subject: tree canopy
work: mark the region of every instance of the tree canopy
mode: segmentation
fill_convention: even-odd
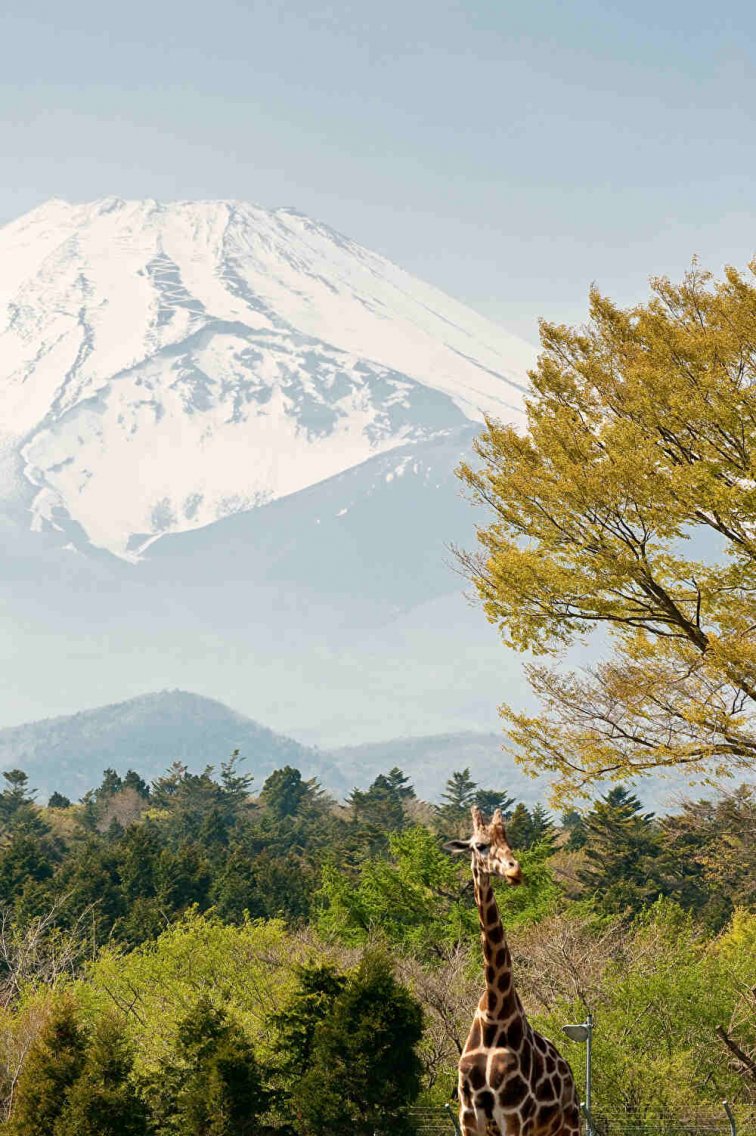
[[[754,937],[756,796],[751,786],[685,804],[659,817],[623,786],[613,786],[588,808],[557,819],[540,804],[514,802],[498,789],[479,786],[465,769],[451,774],[440,806],[418,799],[402,770],[392,768],[339,804],[291,767],[273,772],[255,797],[233,761],[192,774],[180,765],[148,787],[137,774],[104,774],[102,784],[65,809],[35,803],[22,771],[6,776],[0,852],[0,1132],[57,1136],[166,1136],[254,1132],[274,1136],[411,1131],[415,1104],[433,1110],[450,1100],[460,1050],[480,991],[479,934],[468,863],[445,854],[442,843],[456,824],[468,834],[470,803],[500,803],[526,882],[520,889],[494,884],[516,967],[518,988],[533,1022],[555,1038],[564,1023],[591,1009],[597,1024],[597,1107],[641,1125],[711,1113],[726,1094],[746,1126],[754,1097]]]
[[[719,282],[694,265],[679,284],[656,278],[649,302],[624,310],[594,289],[590,295],[590,319],[584,328],[541,324],[542,353],[533,373],[525,431],[490,420],[475,447],[483,465],[463,464],[459,472],[475,500],[493,514],[479,530],[480,553],[462,555],[486,613],[509,645],[522,652],[558,655],[592,629],[603,628],[613,651],[586,673],[570,673],[558,665],[528,664],[529,679],[543,706],[540,714],[526,714],[502,707],[514,753],[528,769],[554,773],[558,797],[570,798],[600,777],[620,777],[650,768],[686,766],[693,774],[729,773],[753,764],[756,753],[756,527],[756,288],[752,279],[730,268]]]

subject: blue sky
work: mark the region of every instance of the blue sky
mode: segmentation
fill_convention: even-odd
[[[7,220],[53,195],[79,201],[106,194],[162,198],[232,197],[295,207],[317,216],[535,341],[537,316],[574,322],[582,318],[591,280],[625,303],[643,297],[649,274],[682,272],[694,253],[715,270],[727,261],[744,265],[756,251],[755,8],[744,3],[565,1],[356,0],[330,4],[317,0],[134,1],[118,4],[6,0],[0,19],[0,220]]]

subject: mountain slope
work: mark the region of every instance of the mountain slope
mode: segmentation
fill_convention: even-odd
[[[502,750],[501,733],[468,731],[421,736],[399,736],[384,742],[345,746],[326,752],[308,747],[271,730],[215,700],[178,690],[142,695],[120,703],[0,730],[0,769],[23,768],[43,803],[54,789],[76,799],[99,783],[108,766],[123,774],[132,767],[149,781],[159,776],[177,759],[196,772],[211,763],[216,769],[238,747],[244,760],[242,769],[254,775],[253,791],[258,791],[271,771],[288,764],[300,769],[305,777],[314,777],[341,801],[356,787],[365,788],[379,774],[397,765],[407,774],[421,799],[437,802],[452,771],[469,768],[472,778],[483,787],[501,789],[530,805],[547,800],[547,781],[528,777]],[[664,813],[692,792],[680,771],[639,779],[636,789],[646,805]]]
[[[330,755],[346,780],[361,784],[397,765],[409,776],[420,798],[435,802],[439,801],[446,781],[454,771],[468,769],[473,780],[483,788],[501,789],[516,799],[531,805],[545,800],[547,788],[545,780],[536,781],[525,773],[502,748],[502,733],[465,731],[427,736],[399,737],[383,742],[341,747],[331,750]]]
[[[8,661],[0,694],[0,723],[14,724],[171,685],[205,693],[323,747],[401,735],[495,728],[497,702],[523,687],[517,661],[501,651],[495,631],[463,600],[449,547],[473,545],[475,517],[452,471],[469,451],[483,411],[518,422],[523,376],[534,355],[529,346],[371,252],[290,210],[266,210],[236,202],[160,204],[109,199],[80,207],[55,200],[0,230],[0,653]]]
[[[139,563],[130,569],[133,578],[144,582],[170,578],[179,591],[223,576],[225,603],[235,594],[236,610],[251,603],[252,589],[274,583],[277,590],[286,591],[290,603],[326,604],[349,615],[358,607],[364,619],[392,615],[460,586],[460,579],[451,571],[451,544],[471,537],[471,510],[453,473],[462,453],[470,448],[476,431],[469,425],[418,444],[408,444],[261,509],[245,511],[217,522],[210,528],[168,535],[151,545]]]
[[[187,531],[302,490],[386,452],[457,431],[484,412],[519,421],[523,378],[533,349],[382,258],[290,209],[270,211],[236,201],[162,204],[107,199],[79,207],[55,200],[0,230],[0,495],[20,510],[30,508],[36,526],[72,526],[95,545],[132,560],[164,533]]]
[[[75,799],[100,782],[104,768],[112,767],[123,774],[130,767],[149,780],[161,775],[177,759],[196,771],[211,763],[217,768],[238,747],[244,760],[244,771],[254,774],[257,791],[272,770],[287,764],[295,765],[306,776],[321,776],[334,790],[347,789],[335,766],[324,756],[266,728],[214,700],[181,691],[165,691],[79,713],[0,730],[0,769],[21,768],[29,775],[31,785],[45,796],[56,789]]]
[[[346,747],[327,753],[303,745],[244,716],[219,701],[178,690],[151,693],[114,704],[0,730],[0,769],[21,768],[29,775],[31,786],[40,790],[42,801],[55,789],[75,799],[99,783],[105,768],[112,767],[122,774],[131,767],[149,781],[162,774],[176,760],[197,771],[210,763],[217,768],[238,747],[244,760],[243,769],[255,775],[253,790],[259,790],[270,771],[290,763],[308,777],[315,777],[341,799],[355,786],[366,787],[377,774],[399,764],[409,775],[421,797],[437,801],[445,780],[453,770],[468,766],[481,784],[504,787],[519,799],[539,800],[539,788],[501,754],[501,736],[491,733],[462,733],[423,737],[399,737],[388,742]]]

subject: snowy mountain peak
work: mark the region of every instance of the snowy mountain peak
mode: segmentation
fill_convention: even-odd
[[[91,542],[128,560],[161,535],[207,525],[221,517],[289,495],[397,447],[427,440],[488,413],[514,422],[521,417],[522,388],[533,348],[372,252],[291,208],[271,210],[237,201],[159,203],[107,197],[81,206],[54,199],[0,229],[0,499],[30,508],[34,526],[78,524]]]

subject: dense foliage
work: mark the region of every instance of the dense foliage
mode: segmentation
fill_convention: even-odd
[[[106,772],[99,786],[74,805],[56,793],[45,808],[35,803],[22,771],[8,771],[0,800],[0,1084],[5,1132],[70,1136],[278,1133],[282,1136],[412,1131],[414,1104],[441,1105],[453,1092],[456,1062],[481,985],[477,925],[467,867],[442,853],[443,839],[466,832],[469,804],[503,807],[527,878],[525,888],[499,890],[521,992],[534,1021],[559,1042],[561,1024],[591,1010],[596,1018],[596,1108],[643,1124],[669,1114],[681,1121],[716,1110],[724,1094],[746,1110],[754,1104],[752,963],[756,950],[756,796],[747,786],[715,799],[688,802],[671,815],[657,818],[620,785],[582,811],[558,818],[474,783],[466,769],[452,774],[437,807],[418,800],[402,771],[393,768],[340,805],[289,766],[273,773],[257,794],[234,756],[219,769],[194,774],[178,764],[150,786],[135,773]],[[562,1037],[561,1045],[580,1075],[581,1053]]]
[[[720,282],[694,266],[679,285],[655,279],[650,301],[625,311],[593,289],[588,324],[578,329],[542,324],[542,354],[532,375],[525,432],[491,420],[476,447],[482,465],[464,464],[460,474],[491,519],[479,528],[481,553],[465,558],[488,618],[499,626],[506,642],[519,651],[554,654],[596,627],[604,630],[602,661],[588,675],[531,663],[530,681],[543,706],[539,715],[504,709],[516,755],[527,767],[553,772],[556,793],[590,789],[597,775],[625,775],[649,768],[684,765],[691,773],[752,768],[756,755],[756,547],[753,524],[756,503],[756,261],[748,277],[729,268]]]

